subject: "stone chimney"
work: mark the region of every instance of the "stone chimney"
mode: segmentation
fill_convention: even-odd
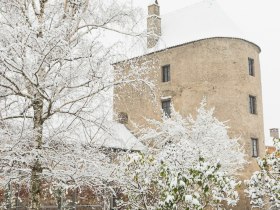
[[[161,23],[160,12],[160,8],[157,0],[152,0],[155,2],[148,6],[148,10],[147,25],[147,47],[150,48],[154,47],[157,43],[161,34]]]
[[[276,138],[279,139],[279,132],[278,128],[273,128],[271,129],[270,130],[270,137]]]

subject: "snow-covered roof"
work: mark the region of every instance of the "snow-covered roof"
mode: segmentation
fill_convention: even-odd
[[[162,34],[158,43],[151,51],[159,50],[190,42],[202,39],[210,38],[215,37],[229,37],[247,39],[238,28],[229,17],[228,17],[215,0],[203,0],[203,1],[169,13],[161,16],[161,32]]]
[[[157,3],[156,2],[156,0],[150,0],[148,1],[149,5]]]
[[[128,45],[120,47],[120,51],[125,54],[125,58],[118,59],[118,62],[140,56],[189,43],[206,39],[215,38],[229,38],[240,39],[249,42],[259,48],[256,44],[247,40],[250,40],[227,15],[215,0],[203,0],[199,2],[171,12],[160,16],[161,20],[161,35],[155,47],[147,49],[146,39],[135,37],[126,36],[122,37],[122,41]],[[139,26],[146,27],[146,20],[143,21]],[[155,0],[151,0],[149,5],[154,4]],[[160,1],[158,1],[158,5],[161,6]]]
[[[108,148],[112,148],[126,150],[141,151],[146,150],[146,146],[145,146],[127,129],[125,125],[116,122],[112,122],[109,127],[107,131],[100,135],[96,143],[101,146]]]

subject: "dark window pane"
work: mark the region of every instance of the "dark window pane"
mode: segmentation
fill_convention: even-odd
[[[251,139],[252,145],[252,157],[258,157],[258,139],[254,138]]]
[[[166,65],[162,67],[162,80],[163,82],[167,82],[170,81],[170,65]]]
[[[167,117],[171,117],[171,100],[169,99],[170,100],[166,100],[162,101],[162,108],[164,113]]]
[[[249,105],[250,113],[253,114],[257,114],[256,105],[256,97],[255,96],[251,96],[250,94],[249,99]]]
[[[249,71],[249,75],[254,76],[255,75],[254,68],[254,59],[250,58],[248,58],[248,65]]]

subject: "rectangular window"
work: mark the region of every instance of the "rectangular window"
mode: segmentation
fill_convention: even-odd
[[[166,99],[168,100],[163,100],[162,103],[162,108],[164,113],[167,117],[171,117],[171,99]]]
[[[258,139],[256,138],[251,138],[252,146],[252,157],[258,157]]]
[[[256,97],[254,96],[249,95],[249,105],[250,113],[253,114],[257,114],[256,105]]]
[[[166,82],[170,81],[170,65],[164,65],[166,66],[162,66],[162,82]]]
[[[254,67],[254,59],[250,58],[248,58],[248,65],[249,71],[249,75],[254,76],[255,76]]]

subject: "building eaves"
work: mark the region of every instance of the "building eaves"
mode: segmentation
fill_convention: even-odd
[[[247,42],[247,43],[252,45],[258,49],[259,53],[261,52],[261,48],[256,44],[252,42],[245,39],[234,37],[208,37],[210,38],[205,38],[192,41],[176,45],[168,47],[163,49],[157,50],[141,55],[137,56],[127,59],[125,59],[121,61],[114,63],[113,64],[113,65],[117,65],[118,64],[126,61],[131,60],[138,58],[140,58],[146,56],[152,55],[156,53],[158,53],[175,48],[184,46],[197,43],[203,41],[215,39],[229,39],[238,40],[242,41]]]

